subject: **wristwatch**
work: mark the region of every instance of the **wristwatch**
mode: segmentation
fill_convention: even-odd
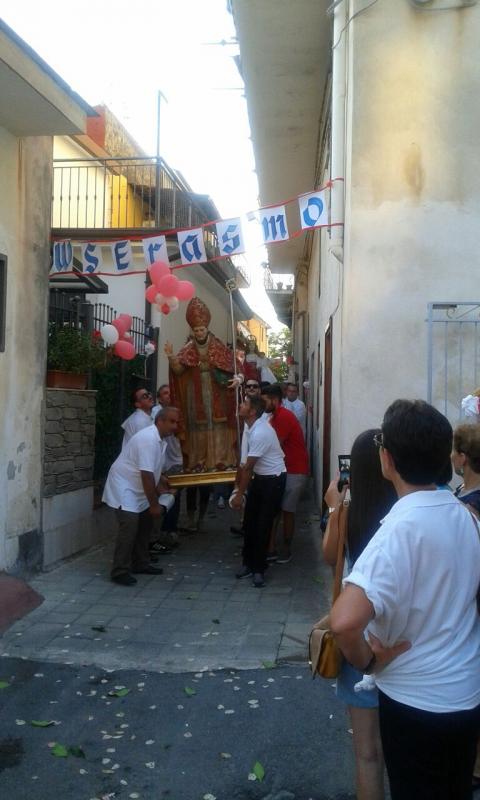
[[[328,509],[328,513],[331,514],[336,510],[336,507],[329,507]]]

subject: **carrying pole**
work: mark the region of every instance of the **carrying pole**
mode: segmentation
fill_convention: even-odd
[[[236,338],[236,331],[233,306],[233,291],[237,289],[237,285],[234,279],[229,279],[226,283],[226,288],[229,294],[230,306],[230,313],[232,337],[233,360],[234,366],[234,374],[237,374],[237,361]],[[240,386],[235,386],[235,410],[237,433],[237,453],[238,463],[240,463],[241,445],[241,438],[239,412],[239,398]]]

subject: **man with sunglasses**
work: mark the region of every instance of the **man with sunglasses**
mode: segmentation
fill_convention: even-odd
[[[245,391],[246,397],[260,397],[260,386],[259,382],[253,379],[247,379],[245,386]]]
[[[153,404],[153,399],[151,393],[144,388],[137,388],[132,392],[131,401],[135,409],[133,413],[129,415],[121,425],[124,431],[124,435],[122,445],[122,453],[129,441],[133,436],[141,430],[153,424],[153,420],[151,415]]]

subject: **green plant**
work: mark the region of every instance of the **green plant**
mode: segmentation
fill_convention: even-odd
[[[271,368],[278,381],[283,381],[287,380],[288,374],[288,369],[287,358],[292,355],[292,335],[290,330],[285,325],[278,333],[272,333],[268,336],[269,358],[274,363],[271,363]]]
[[[47,361],[48,369],[82,374],[92,369],[99,369],[105,363],[105,350],[97,337],[69,327],[60,327],[52,322],[49,326]]]

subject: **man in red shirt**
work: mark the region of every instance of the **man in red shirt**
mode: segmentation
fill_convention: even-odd
[[[306,447],[302,429],[295,415],[290,411],[282,406],[283,393],[280,385],[275,384],[262,388],[262,396],[266,405],[266,411],[271,413],[270,422],[276,433],[285,455],[285,464],[287,472],[287,478],[281,506],[283,521],[283,531],[285,552],[279,559],[276,555],[275,550],[276,527],[274,526],[270,543],[270,552],[267,560],[283,564],[288,563],[292,557],[291,547],[295,529],[295,514],[299,500],[306,485],[309,473],[308,453]]]

